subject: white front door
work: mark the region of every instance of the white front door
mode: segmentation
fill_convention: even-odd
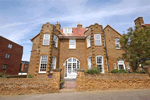
[[[68,58],[65,63],[65,78],[75,79],[77,75],[77,69],[79,69],[79,60],[75,58]]]

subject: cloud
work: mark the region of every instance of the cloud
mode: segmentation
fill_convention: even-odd
[[[13,0],[13,4],[9,4],[8,5],[7,0],[6,1],[5,5],[0,2],[0,35],[1,35],[17,43],[22,45],[26,48],[28,46],[24,46],[24,45],[28,44],[32,46],[29,41],[31,38],[40,32],[41,26],[47,22],[53,23],[54,24],[58,21],[60,21],[62,27],[76,27],[77,23],[80,22],[85,27],[95,23],[99,23],[99,24],[103,25],[103,27],[109,24],[118,31],[121,32],[125,30],[129,27],[134,25],[134,24],[133,20],[138,17],[140,16],[144,16],[148,18],[149,18],[150,14],[146,12],[150,7],[150,1],[148,0],[121,0],[123,1],[117,0],[110,1],[86,0],[22,0],[24,1],[17,0]],[[25,52],[23,58],[25,59],[29,58],[30,52],[29,48],[25,50],[29,52]],[[3,9],[7,7],[7,9]],[[1,7],[3,6],[4,8]]]

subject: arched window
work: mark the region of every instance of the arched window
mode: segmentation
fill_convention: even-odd
[[[50,34],[44,34],[43,39],[43,45],[49,45],[50,38]]]
[[[73,57],[69,58],[65,61],[65,77],[68,78],[76,78],[77,74],[77,69],[79,69],[80,65],[80,64],[79,60]]]
[[[87,47],[90,47],[91,45],[90,38],[91,38],[90,34],[87,38]]]

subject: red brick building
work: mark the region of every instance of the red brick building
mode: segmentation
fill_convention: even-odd
[[[51,74],[53,69],[62,69],[61,74],[63,77],[68,78],[76,78],[77,74],[76,70],[79,69],[83,69],[87,70],[92,68],[93,67],[98,67],[101,73],[106,73],[112,70],[116,69],[120,70],[121,69],[125,69],[129,70],[131,69],[129,65],[130,64],[126,62],[122,59],[117,59],[122,56],[123,51],[119,42],[119,39],[123,36],[108,24],[104,29],[103,26],[96,23],[93,25],[88,26],[90,27],[83,27],[80,23],[75,27],[66,27],[61,29],[61,26],[59,22],[55,25],[49,23],[43,24],[42,28],[39,34],[38,34],[30,40],[33,42],[33,43],[30,60],[28,75],[32,75],[35,77],[42,77],[40,78],[46,77]]]
[[[18,75],[19,70],[22,57],[23,51],[23,47],[5,38],[1,36],[0,37],[0,73],[4,73],[12,75]]]

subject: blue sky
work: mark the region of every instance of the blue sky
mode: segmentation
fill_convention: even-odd
[[[76,27],[79,21],[84,27],[90,26],[91,24],[98,23],[104,27],[108,24],[112,26],[115,29],[123,35],[123,31],[127,32],[126,31],[129,27],[133,27],[134,25],[134,20],[138,17],[143,17],[145,23],[150,23],[150,0],[0,0],[0,35],[9,39],[23,46],[24,47],[22,60],[26,60],[29,61],[31,52],[30,53],[32,46],[32,41],[31,43],[30,39],[40,32],[43,23],[49,22],[55,25],[58,20],[61,24],[61,28],[66,27]]]

